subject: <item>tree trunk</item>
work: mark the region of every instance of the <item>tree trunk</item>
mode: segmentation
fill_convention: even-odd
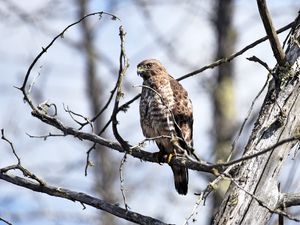
[[[257,157],[241,162],[238,168],[233,176],[235,181],[231,183],[219,210],[214,219],[214,224],[224,225],[229,224],[249,224],[262,225],[268,222],[272,214],[272,210],[278,208],[279,201],[281,194],[278,188],[278,178],[281,168],[291,151],[296,142],[291,141]],[[286,59],[290,66],[286,68],[276,67],[274,71],[273,78],[270,82],[267,94],[247,145],[244,152],[244,155],[254,154],[272,146],[280,141],[294,136],[299,135],[300,116],[300,101],[299,97],[300,89],[300,80],[299,75],[300,67],[300,52],[299,48],[300,34],[299,19],[297,23],[298,26],[292,33],[286,55]]]
[[[231,145],[235,129],[236,115],[234,108],[234,92],[233,88],[234,70],[234,63],[226,63],[216,68],[216,81],[212,95],[212,100],[214,109],[213,122],[214,120],[213,135],[215,141],[214,146],[216,161],[226,161],[230,153]],[[216,13],[213,18],[216,36],[216,59],[225,58],[229,55],[233,54],[234,50],[236,33],[232,25],[234,2],[231,0],[216,0],[215,3],[216,4],[215,9]],[[229,186],[229,182],[224,180],[223,182],[219,183],[218,187],[214,193],[213,204],[213,210],[215,213],[222,201],[226,191]]]

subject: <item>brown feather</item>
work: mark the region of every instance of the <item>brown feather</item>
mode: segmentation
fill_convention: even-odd
[[[193,116],[192,105],[187,92],[177,80],[170,76],[162,64],[158,60],[153,59],[149,60],[145,60],[138,64],[138,73],[143,79],[143,85],[140,104],[140,120],[143,133],[146,137],[157,137],[162,135],[173,136],[185,139],[178,142],[181,148],[186,150],[189,155],[191,154],[190,148],[186,145],[192,146],[193,124]],[[177,165],[173,165],[171,166],[174,176],[175,187],[179,194],[186,194],[188,189],[188,169]],[[179,152],[178,148],[175,148],[168,138],[162,138],[155,140],[160,150],[160,153],[164,155],[173,154],[182,155],[184,152]]]

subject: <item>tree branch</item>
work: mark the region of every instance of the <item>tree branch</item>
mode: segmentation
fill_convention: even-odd
[[[71,135],[81,140],[87,140],[105,146],[123,153],[127,152],[130,155],[136,158],[146,161],[156,163],[160,163],[157,158],[152,155],[154,154],[143,150],[141,147],[128,144],[128,148],[124,149],[119,143],[108,140],[101,137],[95,134],[91,133],[87,133],[76,129],[72,127],[67,127],[60,121],[56,118],[43,114],[39,111],[33,111],[32,114],[35,117],[46,123],[55,127],[60,130],[66,135]],[[275,144],[254,154],[247,155],[238,159],[223,163],[212,164],[204,161],[199,162],[185,157],[174,157],[170,164],[180,165],[188,168],[194,170],[215,174],[224,169],[224,168],[237,163],[248,160],[271,151],[280,146],[287,143],[298,140],[300,139],[299,135],[298,135],[282,140]]]
[[[260,15],[261,18],[265,29],[273,51],[273,53],[277,61],[277,62],[280,66],[284,66],[286,61],[285,60],[285,54],[281,46],[277,35],[274,27],[272,21],[270,14],[267,8],[266,1],[267,0],[257,0],[257,3]]]
[[[143,150],[141,147],[128,144],[128,148],[129,148],[128,152],[122,147],[119,143],[108,140],[97,135],[96,134],[84,132],[75,128],[66,126],[60,121],[57,118],[47,115],[40,111],[32,111],[32,115],[40,120],[45,123],[55,127],[61,131],[66,135],[71,135],[81,140],[86,140],[105,146],[123,153],[127,152],[128,154],[134,157],[142,160],[156,163],[160,163],[157,157],[153,156],[153,153],[148,152]],[[175,157],[171,163],[180,165],[185,166],[191,169],[210,173],[214,174],[215,170],[212,164],[203,161],[199,162],[192,160],[188,158],[180,157]]]
[[[0,221],[1,221],[7,224],[7,225],[11,225],[13,224],[8,221],[0,217]]]
[[[128,144],[121,136],[118,131],[117,126],[118,123],[117,118],[119,103],[122,96],[123,98],[124,93],[122,91],[122,86],[124,77],[129,66],[128,59],[125,52],[124,41],[125,36],[126,34],[123,27],[121,25],[119,28],[119,33],[121,45],[121,47],[119,59],[119,74],[117,84],[117,90],[113,111],[111,117],[113,124],[112,122],[112,127],[113,133],[115,137],[117,140],[126,151],[127,152],[130,148]]]
[[[268,36],[264,36],[248,45],[243,48],[235,53],[225,58],[220,59],[210,64],[206,65],[201,68],[186,74],[178,78],[177,80],[180,81],[185,79],[203,72],[208,69],[212,69],[225,63],[227,63],[231,61],[235,58],[241,55],[250,49],[267,40],[268,40]],[[140,93],[132,99],[125,103],[119,107],[119,111],[124,111],[128,109],[129,105],[140,97]],[[291,28],[295,25],[295,21],[294,21],[277,30],[276,33],[281,33]],[[111,122],[111,119],[110,121],[107,122]]]
[[[280,196],[278,203],[278,208],[284,208],[294,206],[299,206],[300,204],[300,193],[282,193]]]
[[[194,71],[182,76],[176,80],[180,81],[187,78],[198,74],[208,69],[211,69],[223,64],[231,61],[235,58],[241,55],[250,49],[267,40],[268,40],[268,36],[266,36],[259,39],[248,45],[239,51],[225,58],[220,59],[212,63]],[[276,33],[280,33],[286,30],[291,28],[295,25],[295,21],[294,21],[277,30]]]
[[[93,207],[99,209],[103,210],[118,217],[122,218],[135,223],[142,224],[167,225],[165,223],[156,219],[131,211],[122,208],[114,204],[111,204],[99,199],[81,192],[76,192],[71,190],[58,187],[52,186],[45,184],[42,186],[36,183],[20,177],[3,173],[0,173],[0,179],[4,180],[8,182],[37,192],[45,193],[52,196],[68,199],[75,202],[76,201],[80,202],[81,204],[85,204]]]
[[[97,15],[101,18],[103,14],[109,16],[114,20],[118,19],[117,20],[121,21],[118,17],[110,13],[109,13],[102,11],[100,12],[96,12],[88,14],[83,17],[77,21],[67,26],[63,31],[53,38],[51,42],[45,47],[42,47],[42,51],[37,55],[29,67],[26,73],[22,86],[18,88],[18,89],[22,91],[24,97],[24,101],[25,101],[29,104],[32,109],[34,109],[36,108],[33,103],[29,96],[27,91],[25,90],[27,85],[30,74],[33,68],[37,62],[47,51],[55,42],[59,37],[63,38],[64,35],[67,30],[72,27],[76,25],[88,17],[92,16]]]

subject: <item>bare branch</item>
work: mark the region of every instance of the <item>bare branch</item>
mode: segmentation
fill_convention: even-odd
[[[260,15],[261,18],[269,40],[273,51],[273,53],[277,61],[277,62],[280,66],[284,66],[286,61],[285,60],[285,54],[281,46],[277,35],[274,27],[272,21],[270,14],[267,8],[266,1],[267,0],[257,0],[257,3]]]
[[[269,82],[270,78],[270,76],[268,76],[266,81],[261,89],[260,89],[258,93],[253,100],[250,107],[248,111],[248,113],[241,126],[236,137],[235,137],[233,142],[232,145],[231,151],[228,157],[227,161],[229,161],[231,158],[235,150],[236,146],[236,144],[241,135],[246,124],[249,119],[250,116],[254,107],[254,105],[267,86]]]
[[[265,36],[253,42],[235,53],[225,58],[220,59],[210,64],[206,65],[201,68],[186,74],[178,78],[177,80],[180,81],[185,79],[203,72],[208,69],[212,69],[225,63],[227,63],[231,61],[237,57],[241,55],[250,49],[267,40],[268,40],[268,36]],[[140,93],[132,99],[125,103],[119,107],[119,111],[123,111],[127,109],[128,109],[129,105],[140,97]],[[294,21],[281,28],[276,31],[277,33],[281,33],[291,28],[295,25],[295,21]],[[107,122],[110,124],[111,120]]]
[[[260,205],[268,210],[269,212],[278,214],[279,215],[286,217],[291,220],[298,222],[300,222],[300,219],[289,214],[279,209],[271,209],[268,205],[268,203],[263,201],[253,194],[246,190],[238,184],[235,180],[230,177],[228,177],[239,189],[243,191],[247,194],[251,196],[251,198],[255,199],[258,203]]]
[[[4,129],[1,129],[1,139],[2,139],[7,142],[10,146],[13,153],[17,160],[18,165],[22,164],[21,163],[19,156],[17,154],[11,141],[7,139],[4,135]]]
[[[26,86],[28,82],[29,77],[32,70],[35,65],[41,57],[41,56],[45,54],[50,47],[54,44],[57,39],[63,37],[64,34],[67,30],[75,25],[76,25],[88,17],[96,15],[98,15],[101,20],[102,14],[110,16],[112,19],[121,21],[118,17],[110,13],[109,13],[102,11],[100,12],[96,12],[88,14],[83,17],[77,21],[67,26],[63,31],[53,38],[51,42],[45,47],[42,47],[42,51],[38,54],[29,67],[26,73],[22,86],[19,88],[18,89],[22,91],[24,97],[24,101],[25,101],[29,104],[32,109],[36,109],[36,108],[33,103],[26,90]]]
[[[11,225],[13,224],[8,221],[0,217],[0,221],[1,221],[9,225]]]
[[[130,147],[129,146],[127,142],[122,138],[118,131],[117,126],[118,123],[117,118],[118,111],[119,105],[120,100],[123,95],[122,89],[123,79],[129,66],[128,59],[126,55],[124,43],[126,32],[125,32],[123,27],[121,25],[119,28],[120,43],[121,47],[119,61],[119,74],[117,84],[117,91],[115,99],[115,102],[113,110],[111,117],[112,123],[112,127],[113,133],[115,137],[117,140],[126,151],[128,151]]]
[[[80,130],[70,127],[65,126],[61,121],[54,117],[50,117],[49,115],[44,114],[40,111],[32,111],[32,116],[36,117],[45,123],[55,127],[61,131],[66,135],[71,135],[82,140],[87,140],[110,148],[117,151],[125,153],[126,152],[130,155],[145,161],[160,163],[157,157],[153,156],[153,153],[148,152],[137,146],[133,147],[132,145],[126,143],[126,148],[123,148],[119,143],[105,139],[95,134],[91,133],[84,132]],[[178,157],[174,157],[170,163],[172,163],[187,167],[191,169],[210,173],[214,173],[213,165],[203,161],[197,162],[192,160],[188,158]]]
[[[90,155],[91,151],[95,149],[96,145],[96,143],[94,143],[89,149],[86,153],[87,155],[86,161],[85,172],[85,176],[89,175],[88,174],[88,168],[89,166],[93,166],[93,164],[90,160],[89,157],[90,159]]]
[[[42,186],[26,179],[17,176],[0,173],[0,179],[4,180],[10,183],[32,190],[38,192],[45,193],[49,195],[61,198],[68,199],[72,201],[77,201],[83,204],[91,206],[95,208],[103,210],[118,217],[122,218],[135,223],[142,224],[167,225],[166,223],[151,217],[145,216],[141,214],[121,208],[115,204],[111,204],[99,199],[81,192],[77,192],[70,190],[58,187],[52,186],[46,184]]]
[[[280,196],[278,203],[278,208],[284,208],[294,206],[299,206],[300,204],[300,193],[282,193]]]
[[[247,60],[259,63],[261,65],[271,74],[273,73],[269,66],[268,66],[266,62],[262,61],[262,60],[255,56],[251,56],[253,57],[248,57]]]
[[[126,162],[127,157],[127,153],[125,153],[121,161],[119,169],[120,186],[121,194],[122,194],[123,202],[125,206],[125,207],[126,210],[130,209],[130,208],[127,203],[125,191],[124,184],[124,182],[123,169]]]
[[[78,129],[82,129],[85,125],[89,124],[91,127],[93,132],[94,128],[93,124],[92,122],[94,121],[92,121],[88,118],[78,113],[76,113],[69,109],[69,107],[64,105],[63,103],[63,105],[65,112],[67,112],[73,121],[79,125],[80,125],[80,128]],[[77,120],[74,116],[76,116],[80,118],[81,118],[87,122],[83,123]]]
[[[116,91],[118,86],[118,82],[116,82],[115,86],[111,92],[110,96],[107,101],[106,103],[99,112],[100,113],[98,113],[90,120],[93,122],[105,111],[111,102]]]
[[[51,117],[38,111],[33,111],[32,114],[33,116],[38,118],[45,123],[53,126],[60,130],[66,135],[71,135],[80,139],[81,140],[86,140],[91,141],[118,151],[123,153],[128,152],[128,154],[134,157],[147,161],[151,162],[160,163],[157,158],[153,156],[153,153],[146,152],[141,148],[137,146],[134,147],[127,143],[125,148],[118,143],[105,139],[95,134],[91,133],[87,133],[76,129],[71,127],[67,127],[60,121],[57,118]],[[273,150],[278,147],[286,143],[299,140],[300,136],[296,134],[296,136],[282,140],[275,144],[271,146],[256,153],[242,157],[238,159],[223,163],[212,164],[202,161],[198,162],[185,157],[181,157],[177,156],[169,163],[187,167],[190,169],[215,174],[217,169],[222,171],[221,167],[222,168],[245,161],[266,153]]]
[[[198,197],[194,206],[191,212],[186,219],[183,224],[184,225],[188,225],[190,220],[192,219],[192,222],[196,222],[196,219],[194,218],[197,214],[197,210],[199,206],[203,201],[204,197],[203,196],[204,193],[202,192]]]
[[[240,162],[248,160],[253,158],[264,154],[275,149],[280,146],[287,143],[295,141],[299,141],[300,139],[300,135],[296,135],[296,136],[282,140],[273,145],[258,152],[253,154],[247,155],[244,156],[236,160],[233,160],[228,162],[222,163],[218,163],[214,165],[219,167],[223,166],[225,167],[236,164]]]
[[[266,36],[264,37],[259,39],[248,45],[239,51],[233,54],[228,57],[220,59],[214,62],[199,69],[182,76],[176,80],[180,81],[189,77],[193,76],[202,72],[208,69],[211,69],[216,67],[220,65],[231,61],[235,58],[241,55],[250,49],[267,40],[268,40],[268,36]],[[281,28],[276,31],[278,33],[280,33],[284,31],[293,27],[295,23],[295,20],[287,25]]]
[[[40,179],[34,174],[32,173],[21,165],[21,161],[19,156],[17,154],[11,141],[7,139],[4,135],[4,129],[1,129],[2,139],[8,143],[9,143],[10,146],[14,155],[17,159],[18,163],[15,165],[5,167],[0,169],[0,173],[5,173],[9,171],[10,170],[20,170],[26,178],[27,177],[28,177],[36,181],[42,186],[44,185],[44,182]]]
[[[31,138],[39,138],[44,140],[44,141],[48,139],[50,137],[62,137],[66,135],[64,134],[53,134],[50,132],[46,135],[32,135],[28,133],[26,133],[27,136]]]

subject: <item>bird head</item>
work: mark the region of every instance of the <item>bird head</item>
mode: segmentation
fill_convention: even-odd
[[[137,74],[143,78],[144,80],[150,78],[148,77],[154,76],[157,74],[159,74],[166,71],[163,65],[158,60],[154,59],[150,59],[140,62],[137,66]]]

